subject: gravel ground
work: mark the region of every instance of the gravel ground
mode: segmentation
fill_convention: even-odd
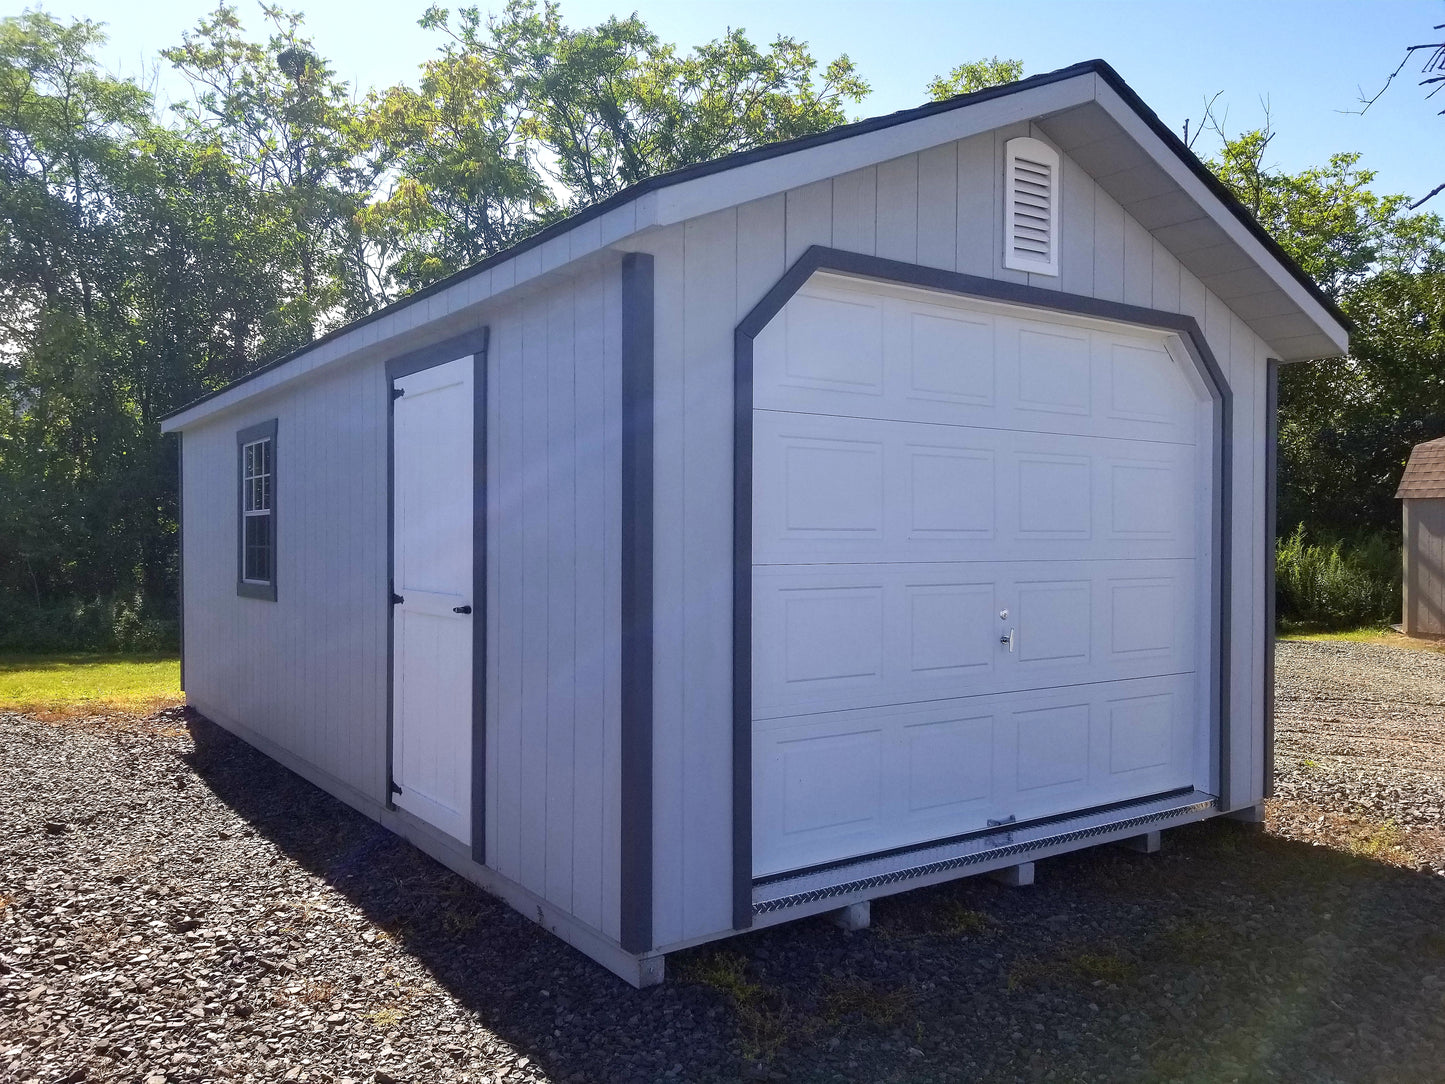
[[[287,1080],[330,1082],[729,1081],[1445,1081],[1445,878],[1435,875],[1445,757],[1445,657],[1366,645],[1284,644],[1279,657],[1280,784],[1266,833],[1224,820],[1177,830],[1153,857],[1111,847],[1041,862],[1036,886],[1016,891],[978,878],[875,902],[873,928],[850,934],[813,919],[672,956],[665,986],[635,992],[533,925],[204,720],[179,710],[147,720],[97,719],[61,724],[0,715],[0,1082]]]
[[[1445,678],[1445,652],[1339,642],[1282,643],[1276,662],[1276,793],[1279,799],[1271,810],[1275,830],[1305,839],[1319,839],[1404,865],[1445,874]]]

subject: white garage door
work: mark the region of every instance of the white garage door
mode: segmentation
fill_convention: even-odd
[[[1210,635],[1211,406],[1193,369],[1162,333],[818,274],[758,337],[754,345],[753,675],[754,874],[762,876],[971,832],[1010,818],[1025,820],[1153,795],[1207,781]]]

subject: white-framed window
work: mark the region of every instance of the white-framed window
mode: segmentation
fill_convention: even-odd
[[[1008,140],[1005,146],[1004,246],[1003,261],[1006,268],[1053,276],[1059,275],[1059,183],[1060,159],[1057,151],[1042,141],[1031,137],[1020,137]]]
[[[275,600],[276,568],[276,519],[275,496],[276,466],[276,424],[274,420],[241,431],[237,436],[240,465],[238,593],[248,597]]]

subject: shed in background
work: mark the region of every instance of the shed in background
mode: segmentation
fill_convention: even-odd
[[[1415,445],[1395,495],[1403,502],[1403,598],[1402,631],[1408,635],[1445,635],[1445,437]]]

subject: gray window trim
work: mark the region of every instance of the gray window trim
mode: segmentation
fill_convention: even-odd
[[[815,245],[806,250],[735,328],[734,345],[733,700],[733,928],[746,929],[753,924],[752,829],[752,758],[751,727],[753,452],[753,344],[756,337],[816,272],[831,271],[985,299],[1178,332],[1214,401],[1215,489],[1211,521],[1215,538],[1212,593],[1213,644],[1212,717],[1217,720],[1218,767],[1221,807],[1231,809],[1229,698],[1231,609],[1230,605],[1232,457],[1232,392],[1196,320],[1186,315],[943,270]]]
[[[237,596],[273,602],[277,601],[277,587],[279,558],[278,525],[279,488],[277,420],[274,418],[239,430],[236,435],[237,461],[237,503],[236,507],[237,571]],[[244,467],[243,450],[246,444],[264,439],[270,441],[271,473],[271,491],[270,526],[271,556],[270,579],[266,583],[245,580]]]
[[[478,865],[486,864],[486,673],[488,612],[487,585],[487,384],[490,326],[483,326],[475,330],[392,358],[385,363],[387,426],[386,592],[382,601],[387,612],[385,765],[386,779],[385,808],[394,811],[394,649],[395,645],[394,582],[394,381],[420,371],[469,356],[474,360],[473,442],[473,565],[472,572],[473,624],[472,653],[472,737],[471,857]]]
[[[649,253],[624,253],[621,269],[621,378],[622,382],[621,519],[621,795],[620,942],[627,951],[644,952],[653,948],[653,698],[654,350],[654,258]]]

